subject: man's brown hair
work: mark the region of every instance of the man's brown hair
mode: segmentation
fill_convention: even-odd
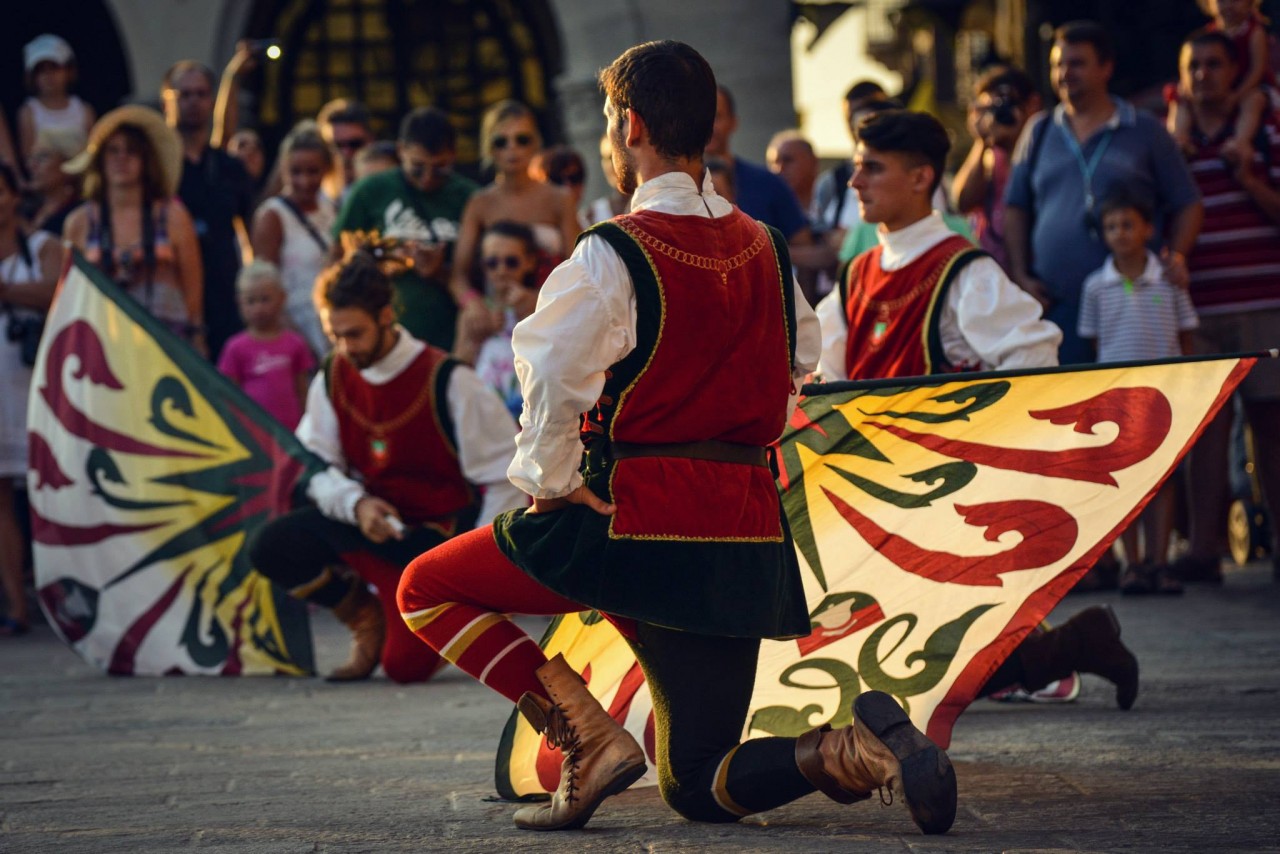
[[[642,117],[649,130],[651,144],[660,156],[673,159],[682,158],[700,159],[712,132],[717,106],[717,89],[714,73],[704,58],[688,44],[670,40],[647,42],[630,48],[599,74],[600,87],[618,112],[633,109]]]

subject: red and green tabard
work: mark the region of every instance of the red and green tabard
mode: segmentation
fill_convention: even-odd
[[[406,524],[432,523],[452,535],[455,517],[474,503],[474,496],[461,471],[446,400],[449,377],[457,363],[435,347],[427,346],[405,369],[387,383],[378,385],[367,382],[349,359],[333,356],[327,369],[328,391],[338,422],[342,450],[349,467],[361,475],[367,492],[396,506]]]
[[[916,376],[953,371],[970,366],[952,366],[944,354],[939,331],[939,324],[949,287],[958,273],[973,259],[987,256],[963,237],[953,236],[943,240],[900,269],[887,272],[880,267],[883,247],[877,246],[852,259],[840,280],[840,293],[847,323],[846,368],[849,380]]]
[[[795,343],[794,293],[785,242],[780,235],[737,211],[717,219],[645,212],[622,216],[586,231],[609,243],[631,274],[636,300],[636,348],[608,370],[599,403],[582,419],[583,480],[598,496],[617,505],[617,514],[607,518],[577,504],[546,515],[512,511],[494,521],[496,541],[511,560],[554,591],[598,610],[662,626],[712,635],[746,637],[790,637],[808,634],[809,622],[796,558],[764,449],[778,439],[785,425]]]

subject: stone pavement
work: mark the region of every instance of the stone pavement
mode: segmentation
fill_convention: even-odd
[[[950,835],[921,837],[900,805],[884,808],[875,799],[844,808],[817,795],[735,825],[691,825],[663,807],[654,788],[634,790],[606,802],[585,831],[563,834],[521,832],[511,825],[512,805],[492,801],[493,748],[510,708],[453,669],[428,685],[404,687],[383,680],[340,686],[299,679],[114,678],[101,675],[72,654],[44,626],[22,639],[0,639],[0,852],[235,852],[564,851],[728,852],[1037,851],[1280,851],[1280,586],[1261,565],[1230,572],[1223,588],[1191,587],[1183,598],[1123,598],[1114,594],[1070,595],[1054,616],[1060,620],[1090,603],[1113,603],[1144,671],[1141,696],[1132,712],[1116,711],[1108,684],[1088,676],[1081,700],[1070,706],[1008,706],[980,700],[958,721],[951,752],[960,784],[960,813]],[[315,621],[320,664],[334,665],[345,653],[344,632],[323,614]]]

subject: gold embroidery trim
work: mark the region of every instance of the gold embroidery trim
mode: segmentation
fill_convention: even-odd
[[[376,436],[385,436],[405,426],[418,415],[430,397],[439,363],[436,363],[418,394],[410,404],[394,418],[380,422],[374,421],[359,411],[346,399],[341,382],[333,382],[333,398],[336,404],[353,419],[360,428]]]
[[[677,262],[699,269],[717,272],[725,282],[729,273],[743,266],[761,252],[768,241],[767,235],[762,228],[752,243],[747,247],[729,259],[722,259],[699,255],[673,246],[627,221],[622,221],[615,223],[635,240]]]

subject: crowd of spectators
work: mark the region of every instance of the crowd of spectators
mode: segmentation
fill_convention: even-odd
[[[340,97],[290,130],[275,153],[239,114],[236,90],[255,55],[241,46],[221,75],[194,60],[176,62],[159,83],[161,112],[139,105],[120,106],[100,116],[75,94],[76,64],[72,46],[54,34],[33,39],[23,52],[27,97],[13,127],[0,122],[0,301],[11,329],[47,308],[63,242],[78,249],[153,316],[247,389],[280,389],[253,373],[279,361],[268,344],[289,333],[288,362],[294,375],[322,364],[331,348],[312,299],[316,279],[353,241],[375,234],[399,262],[393,280],[397,321],[414,336],[483,368],[484,377],[518,415],[519,391],[510,362],[510,328],[533,309],[540,280],[571,251],[581,229],[626,211],[631,200],[618,189],[608,136],[600,138],[600,165],[611,192],[591,201],[582,196],[591,165],[568,145],[545,146],[534,111],[511,100],[490,107],[479,138],[489,182],[481,187],[458,172],[455,128],[444,111],[421,106],[402,118],[396,140],[377,139],[366,107]],[[1141,330],[1168,287],[1191,300],[1173,326],[1185,339],[1151,354],[1210,353],[1274,346],[1280,325],[1280,293],[1274,283],[1280,253],[1280,137],[1269,76],[1256,73],[1260,15],[1220,15],[1184,47],[1167,126],[1108,91],[1115,56],[1106,30],[1090,21],[1065,24],[1055,32],[1049,68],[1056,105],[1045,110],[1028,74],[1008,64],[986,69],[969,98],[970,148],[957,173],[934,193],[933,207],[950,228],[984,249],[1062,330],[1061,364],[1109,358],[1096,315],[1080,316],[1086,280],[1109,276],[1119,283],[1104,301]],[[784,235],[802,291],[815,304],[833,290],[848,262],[879,240],[882,229],[861,220],[851,158],[841,157],[826,171],[811,142],[795,129],[779,130],[757,164],[732,146],[740,105],[722,85],[705,162],[717,192]],[[1161,568],[1125,577],[1133,590],[1174,588],[1166,579],[1220,580],[1230,406],[1192,453],[1191,552],[1170,571],[1158,543],[1142,562]],[[1280,496],[1279,367],[1260,364],[1243,388],[1243,413],[1252,427],[1263,496]],[[0,478],[24,475],[25,429],[19,408],[30,373],[0,341],[0,374],[11,388],[0,396]],[[0,633],[22,632],[28,619],[13,585],[23,559],[13,529],[12,489],[0,489],[0,568],[10,609]],[[861,120],[903,105],[873,81],[851,86],[842,105],[853,151]],[[1149,227],[1141,248],[1122,257],[1108,217],[1118,193]],[[281,415],[296,422],[296,406]]]

